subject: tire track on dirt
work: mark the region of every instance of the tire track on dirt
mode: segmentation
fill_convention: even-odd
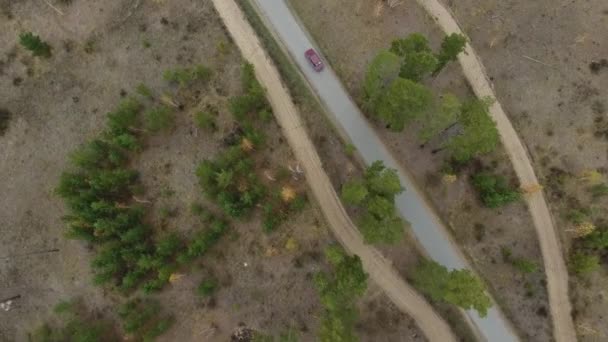
[[[266,88],[268,97],[276,117],[293,151],[305,170],[308,182],[334,234],[347,251],[360,257],[366,271],[375,282],[379,285],[398,308],[412,317],[430,341],[457,341],[449,326],[434,310],[425,299],[403,280],[388,260],[383,257],[375,248],[365,245],[360,234],[343,207],[328,177],[322,167],[320,159],[300,120],[298,112],[280,78],[278,72],[265,52],[253,30],[246,21],[237,5],[231,0],[213,0],[215,7],[245,59],[254,65],[256,74],[262,85]]]

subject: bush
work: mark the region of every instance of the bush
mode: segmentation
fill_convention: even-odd
[[[533,273],[537,271],[538,270],[538,266],[533,262],[526,259],[520,258],[512,261],[513,266],[521,272],[524,273]]]
[[[45,42],[41,40],[39,36],[35,35],[31,32],[25,32],[19,35],[21,45],[28,50],[31,51],[34,56],[47,58],[51,57],[51,46]]]
[[[504,177],[485,172],[481,172],[472,176],[472,183],[478,193],[481,200],[484,205],[489,208],[496,208],[518,200],[520,199],[520,194],[518,191],[514,190],[508,186]]]
[[[45,323],[29,335],[29,341],[34,342],[73,341],[86,342],[97,342],[115,340],[116,335],[108,321],[95,317],[92,313],[88,312],[85,306],[79,300],[63,301],[57,304],[54,311],[58,316],[58,324],[53,324]]]
[[[197,294],[202,297],[209,297],[213,295],[216,292],[217,288],[217,281],[214,279],[206,279],[201,282],[197,288]]]
[[[583,252],[576,252],[571,255],[569,265],[571,271],[578,275],[583,275],[591,273],[599,268],[599,256],[587,254]]]
[[[176,83],[183,87],[191,84],[196,81],[199,81],[204,83],[210,80],[212,74],[211,69],[203,65],[198,65],[191,68],[178,68],[171,70],[166,70],[163,75],[164,79],[169,82]]]
[[[590,191],[593,198],[599,198],[608,195],[608,185],[607,185],[603,183],[602,184],[598,184],[591,187],[590,187],[589,191]]]
[[[154,95],[151,89],[144,84],[142,83],[140,83],[136,88],[136,92],[143,97],[150,99],[154,99]]]
[[[145,128],[153,132],[157,132],[164,129],[168,129],[173,127],[174,121],[174,114],[170,110],[170,109],[164,106],[162,106],[148,111],[144,114]]]
[[[202,129],[206,129],[214,131],[217,131],[217,125],[214,118],[209,112],[200,111],[195,114],[195,121],[198,127]]]
[[[170,328],[174,321],[172,316],[163,313],[158,302],[150,299],[144,300],[137,298],[127,302],[119,308],[118,313],[121,320],[124,331],[128,333],[132,339],[137,341],[141,340],[146,341],[150,341],[161,335]]]
[[[231,112],[238,121],[247,123],[253,120],[258,120],[265,121],[269,116],[271,118],[272,110],[266,98],[265,91],[255,77],[253,66],[249,63],[243,64],[241,80],[243,95],[237,96],[231,98],[229,107]]]

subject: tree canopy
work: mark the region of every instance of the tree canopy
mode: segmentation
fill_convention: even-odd
[[[396,78],[378,100],[375,110],[376,115],[393,131],[402,131],[406,125],[419,118],[430,109],[433,101],[433,96],[430,90],[425,86],[403,78]]]
[[[467,161],[476,156],[494,151],[499,142],[499,135],[495,123],[489,113],[489,108],[491,101],[487,99],[482,100],[476,99],[470,99],[462,104],[458,120],[462,127],[462,133],[450,139],[447,143],[447,147],[455,161]]]
[[[457,59],[458,54],[464,51],[466,44],[467,40],[465,36],[456,33],[452,33],[444,38],[441,45],[441,49],[437,56],[438,63],[435,70],[434,69],[434,74],[440,72],[446,64]]]
[[[394,40],[391,44],[391,49],[389,50],[402,58],[402,62],[399,75],[404,78],[417,82],[421,81],[426,76],[435,70],[438,64],[438,61],[431,49],[425,36],[419,33],[414,33],[405,38]]]
[[[395,170],[387,169],[381,161],[376,161],[370,166],[366,170],[362,178],[352,180],[344,184],[342,188],[342,198],[346,203],[359,206],[365,210],[359,219],[358,225],[367,243],[392,243],[398,241],[403,233],[405,223],[396,213],[394,201],[394,197],[404,190],[400,183],[399,178]]]
[[[47,58],[51,57],[51,46],[45,42],[41,40],[39,36],[35,35],[31,32],[24,32],[19,35],[20,43],[23,47],[32,52],[33,56],[39,57],[43,57]]]
[[[419,133],[419,138],[425,143],[438,134],[442,132],[451,125],[457,122],[461,108],[461,104],[457,97],[451,94],[445,94],[442,98],[439,107],[433,110],[429,110],[423,120],[421,120],[422,127]]]
[[[319,332],[319,340],[325,342],[346,342],[357,341],[358,339],[354,332],[354,327],[357,320],[357,311],[355,306],[355,302],[365,291],[367,287],[367,280],[368,276],[364,271],[362,267],[361,261],[358,256],[347,256],[340,247],[334,246],[327,249],[326,254],[327,259],[333,266],[333,274],[329,274],[320,272],[315,275],[315,284],[321,298],[321,302],[325,309],[321,321],[321,326]]]
[[[492,208],[496,208],[518,200],[520,197],[520,193],[516,190],[509,187],[504,177],[498,175],[494,175],[487,172],[481,172],[472,176],[472,183],[477,191],[482,202],[487,207]]]
[[[401,60],[399,56],[389,51],[381,51],[372,61],[368,67],[363,86],[366,104],[370,108],[375,108],[377,100],[380,98],[383,93],[392,83],[398,76],[401,63]]]
[[[433,301],[444,301],[456,305],[465,309],[475,309],[484,318],[487,314],[487,310],[492,306],[492,302],[485,292],[485,288],[482,282],[479,278],[472,274],[470,270],[456,270],[448,271],[447,268],[433,261],[425,260],[419,264],[413,273],[412,278],[414,285],[429,296]]]

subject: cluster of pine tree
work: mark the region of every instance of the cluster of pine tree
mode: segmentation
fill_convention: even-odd
[[[143,137],[139,128],[143,124],[140,117],[143,107],[141,103],[130,97],[121,103],[117,109],[108,114],[107,127],[101,135],[81,147],[70,156],[73,169],[62,174],[56,191],[65,201],[70,213],[63,218],[67,224],[67,237],[85,240],[94,245],[97,256],[92,260],[92,266],[95,272],[94,284],[111,284],[126,292],[142,286],[145,293],[161,289],[170,279],[171,275],[181,266],[204,254],[220,238],[227,228],[227,223],[214,217],[209,222],[209,227],[197,235],[194,240],[187,243],[176,234],[167,234],[155,240],[153,228],[145,222],[146,210],[134,199],[141,185],[138,181],[138,171],[129,168],[129,157],[134,153],[141,150]]]

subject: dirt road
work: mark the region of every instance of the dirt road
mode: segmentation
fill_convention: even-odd
[[[536,228],[543,257],[548,287],[548,291],[555,338],[557,342],[566,341],[576,341],[576,334],[571,314],[571,306],[568,294],[568,273],[564,260],[561,245],[550,213],[542,191],[537,191],[525,197]],[[538,185],[538,181],[527,153],[522,143],[499,102],[495,101],[490,109],[491,114],[497,125],[503,144],[512,163],[522,187]],[[488,79],[482,64],[473,48],[468,44],[465,53],[458,57],[464,73],[475,93],[480,98],[489,97],[497,99]],[[424,7],[446,34],[455,33],[462,33],[455,19],[447,9],[437,0],[417,0],[420,5]]]
[[[230,0],[213,0],[215,6],[244,57],[255,66],[256,74],[261,83],[267,90],[268,96],[276,116],[293,151],[305,170],[308,182],[328,222],[336,237],[349,252],[359,256],[371,279],[377,283],[397,306],[413,318],[430,341],[457,341],[449,326],[418,293],[405,282],[391,265],[377,250],[364,244],[361,236],[346,212],[322,167],[319,157],[301,122],[297,111],[280,79],[278,72],[265,52],[253,30],[246,21],[236,4]]]

